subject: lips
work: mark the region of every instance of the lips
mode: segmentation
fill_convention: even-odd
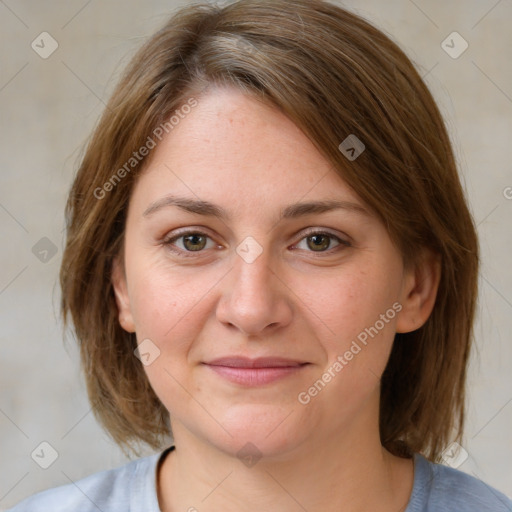
[[[296,374],[309,364],[301,361],[275,357],[264,357],[252,359],[244,357],[233,356],[215,359],[204,364],[216,374],[226,380],[239,385],[252,387],[268,384]]]
[[[222,366],[236,368],[251,368],[255,369],[262,368],[276,368],[297,367],[307,363],[303,362],[284,358],[274,357],[262,357],[253,359],[244,357],[233,356],[231,357],[226,357],[215,359],[205,364],[213,366]]]

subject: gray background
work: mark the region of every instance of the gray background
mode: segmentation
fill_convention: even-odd
[[[57,278],[63,243],[63,207],[83,143],[96,122],[122,68],[135,50],[183,2],[155,0],[124,1],[74,0],[70,1],[0,0],[0,110],[1,114],[0,191],[0,222],[2,237],[0,256],[1,367],[0,372],[0,511],[38,490],[74,481],[91,473],[123,464],[127,460],[96,423],[89,407],[79,369],[77,350],[71,337],[65,344],[58,315],[59,290]],[[439,103],[450,130],[473,214],[478,224],[483,259],[478,320],[476,327],[477,347],[470,366],[469,415],[464,448],[469,456],[462,464],[464,453],[447,462],[479,477],[512,497],[512,390],[511,381],[512,281],[511,252],[512,178],[510,152],[512,129],[512,68],[510,64],[512,45],[512,2],[508,0],[411,1],[348,0],[342,3],[392,35],[417,65]],[[48,469],[42,469],[30,455],[45,440],[59,453]],[[44,31],[51,33],[59,48],[45,60],[30,45]],[[451,58],[441,44],[455,30],[470,44],[458,58]],[[36,451],[38,464],[51,462],[51,450],[44,446]],[[461,50],[461,40],[448,41],[452,52]]]

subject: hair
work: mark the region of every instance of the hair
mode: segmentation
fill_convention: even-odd
[[[136,336],[121,329],[111,280],[113,260],[122,254],[127,209],[135,181],[147,164],[149,156],[134,158],[134,151],[150,143],[160,126],[170,131],[169,117],[207,92],[208,86],[235,87],[275,107],[291,119],[308,137],[339,174],[384,223],[406,266],[417,264],[424,248],[429,248],[440,257],[441,275],[433,311],[422,327],[412,332],[396,334],[390,357],[381,380],[380,429],[381,444],[392,453],[406,458],[419,451],[431,460],[438,461],[444,447],[463,436],[466,370],[470,350],[477,295],[478,245],[475,226],[462,189],[450,140],[438,107],[412,62],[388,36],[354,13],[322,0],[242,0],[221,7],[210,4],[190,4],[176,12],[172,18],[142,46],[129,63],[86,147],[66,205],[67,240],[60,272],[62,317],[66,328],[71,314],[94,415],[122,449],[137,453],[135,445],[142,442],[157,450],[171,433],[169,414],[152,389],[140,361],[134,355]],[[348,162],[338,145],[352,133],[366,145],[359,158]]]

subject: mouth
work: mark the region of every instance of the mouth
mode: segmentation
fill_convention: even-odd
[[[248,358],[235,356],[216,359],[204,364],[219,376],[231,382],[246,386],[256,386],[270,383],[298,373],[310,363],[290,359],[269,357],[252,359]]]

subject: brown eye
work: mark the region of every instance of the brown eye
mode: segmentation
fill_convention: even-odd
[[[214,248],[215,244],[211,237],[204,233],[192,231],[188,231],[166,239],[164,241],[164,245],[172,252],[181,256],[192,256],[192,253],[207,253],[208,249]]]
[[[329,248],[331,241],[332,236],[330,236],[323,234],[316,234],[307,237],[307,244],[310,249],[314,251],[319,252],[323,251]]]
[[[205,248],[207,240],[206,236],[196,233],[183,236],[183,246],[189,251],[199,251]]]
[[[330,254],[347,247],[351,247],[351,243],[329,232],[316,230],[318,231],[310,231],[305,233],[305,235],[294,248],[309,252],[322,253]]]

